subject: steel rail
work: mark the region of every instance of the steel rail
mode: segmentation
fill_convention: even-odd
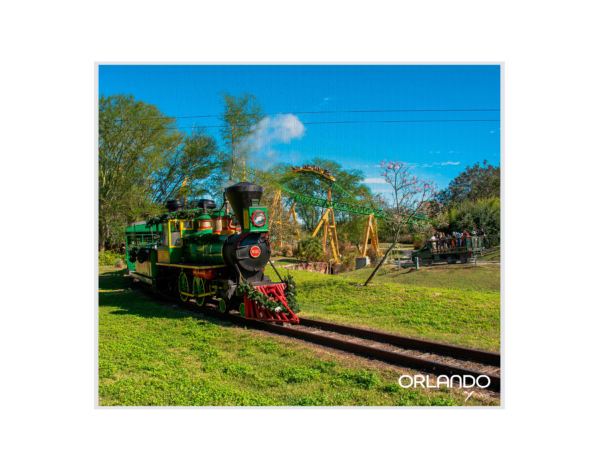
[[[445,375],[452,379],[457,376],[463,379],[463,385],[465,377],[475,378],[482,376],[489,378],[490,382],[488,389],[500,392],[501,388],[501,377],[482,372],[395,352],[321,335],[303,330],[296,329],[290,326],[286,327],[272,323],[242,318],[238,315],[221,312],[217,309],[206,306],[198,306],[188,302],[183,302],[179,299],[169,298],[170,303],[174,301],[180,306],[189,311],[199,314],[204,314],[236,324],[248,326],[286,336],[361,355],[391,363],[433,373],[437,376]],[[334,325],[350,329],[355,329],[373,334],[375,331],[353,328],[337,324],[323,323],[329,326]],[[303,319],[306,325],[312,322],[314,327],[318,321]],[[378,332],[381,336],[392,335]],[[145,291],[155,295],[156,293]]]
[[[230,314],[220,314],[232,322],[240,321],[244,324],[252,326],[256,328],[315,343],[362,355],[400,365],[431,372],[437,375],[458,376],[463,377],[468,376],[474,378],[481,376],[489,377],[490,383],[488,388],[499,392],[501,385],[501,377],[478,371],[451,365],[378,348],[347,341],[292,328],[280,326],[276,324],[246,319]]]
[[[501,355],[497,353],[474,349],[453,345],[419,339],[392,334],[323,321],[299,317],[301,325],[344,334],[405,347],[409,347],[450,356],[470,359],[496,366],[500,366]]]

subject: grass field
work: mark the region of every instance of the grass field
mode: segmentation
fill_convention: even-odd
[[[478,260],[485,261],[501,261],[501,251],[497,251],[489,254],[478,257]]]
[[[365,327],[413,337],[438,341],[491,351],[500,351],[500,267],[465,267],[450,265],[410,271],[406,270],[399,274],[396,267],[386,267],[384,273],[375,277],[375,281],[366,288],[361,286],[373,269],[368,268],[335,276],[330,276],[300,271],[292,272],[297,284],[298,298],[302,311],[301,316],[345,324]],[[267,273],[274,278],[274,274],[268,268]]]
[[[194,319],[189,312],[174,305],[154,302],[139,291],[130,289],[124,271],[100,267],[99,283],[99,405],[400,405],[499,405],[498,401],[482,400],[472,396],[466,403],[463,395],[455,390],[402,389],[397,383],[399,372],[394,368],[376,369],[365,359],[313,349],[294,341],[274,337],[262,332],[247,330],[209,318]],[[299,291],[303,291],[301,302],[316,309],[320,306],[314,279],[298,277]],[[349,299],[347,292],[343,289],[343,298]],[[359,315],[363,309],[359,305],[356,310]],[[372,295],[379,295],[379,286]]]
[[[418,270],[414,268],[404,268],[398,272],[397,265],[390,264],[382,267],[374,278],[375,282],[397,283],[409,286],[482,291],[500,291],[500,282],[501,270],[499,265],[473,265],[451,264],[442,264],[429,267],[421,266]],[[365,281],[375,268],[368,266],[362,269],[340,274],[341,278]]]

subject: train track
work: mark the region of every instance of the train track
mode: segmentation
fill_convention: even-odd
[[[500,354],[436,342],[429,341],[344,325],[300,317],[300,325],[293,325],[245,319],[235,314],[223,313],[208,303],[200,307],[191,302],[182,302],[169,297],[165,300],[171,304],[175,302],[186,310],[228,321],[234,324],[241,325],[290,337],[394,364],[432,373],[436,376],[442,375],[460,377],[465,381],[465,377],[474,378],[485,376],[489,378],[489,385],[486,389],[500,392],[501,387],[500,366]],[[164,294],[158,297],[165,298]]]

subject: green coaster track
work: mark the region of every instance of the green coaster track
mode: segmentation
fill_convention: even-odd
[[[386,220],[390,220],[393,215],[392,211],[362,205],[353,203],[338,201],[304,195],[300,194],[284,185],[301,173],[295,172],[278,180],[273,179],[264,172],[257,173],[255,169],[249,167],[248,172],[254,177],[258,177],[274,185],[288,196],[292,201],[317,207],[326,208],[330,208],[336,211],[341,211],[369,216],[368,215],[372,214],[377,218]],[[312,173],[328,184],[332,189],[334,188],[343,194],[350,198],[355,199],[355,197],[345,190],[333,180],[318,172],[312,170]],[[420,226],[425,226],[430,222],[427,218],[416,216],[408,216],[405,224]],[[302,169],[303,173],[306,170]]]

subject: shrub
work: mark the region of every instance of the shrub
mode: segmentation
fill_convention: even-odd
[[[116,260],[123,260],[123,255],[116,251],[105,251],[103,252],[99,252],[99,257],[98,262],[100,266],[115,266]]]
[[[367,250],[366,255],[368,257],[371,259],[375,259],[379,258],[379,256],[378,252],[371,247]]]
[[[424,239],[423,235],[420,234],[416,234],[412,236],[413,246],[416,249],[420,249],[423,245]]]
[[[324,254],[322,243],[319,239],[311,237],[303,237],[299,242],[294,254],[298,258],[302,258],[308,261],[319,261],[323,258]]]
[[[348,251],[342,258],[342,271],[346,272],[354,270],[356,266],[356,260],[358,253],[353,251]]]

